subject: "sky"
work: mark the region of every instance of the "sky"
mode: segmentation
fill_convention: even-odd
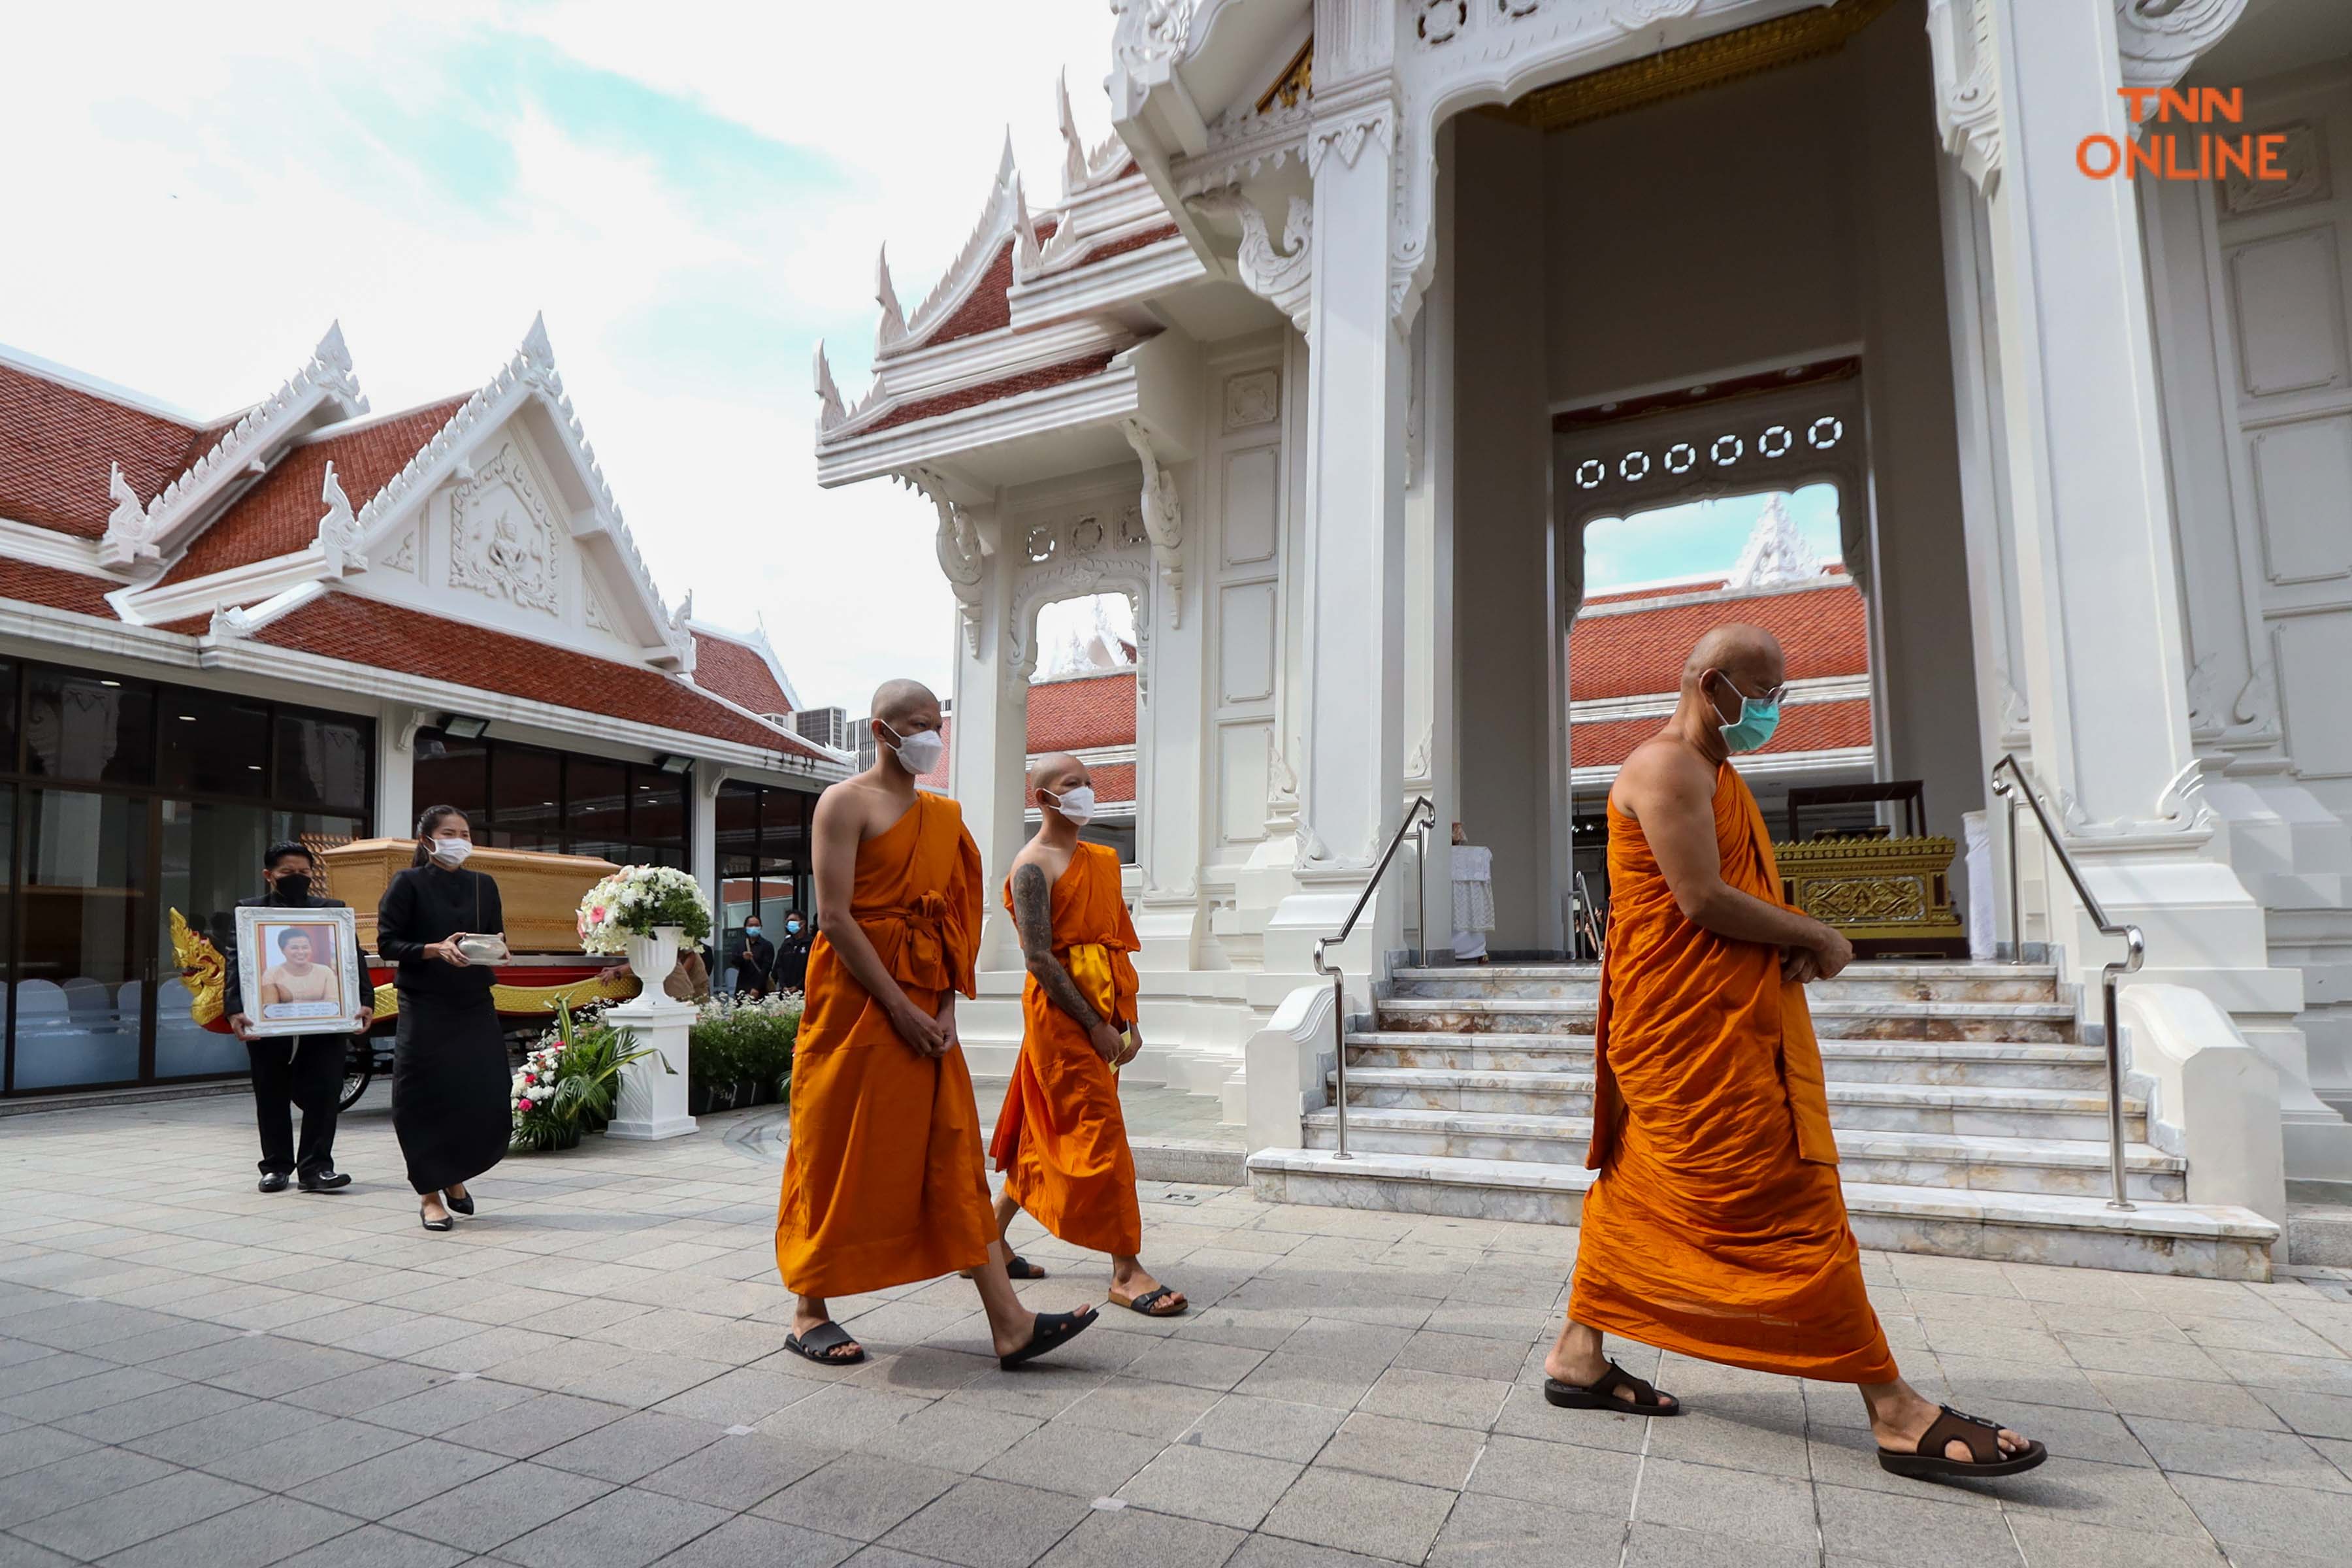
[[[380,414],[472,390],[494,375],[542,310],[563,381],[653,576],[672,604],[692,588],[698,619],[747,629],[762,621],[804,703],[863,710],[873,686],[903,674],[948,689],[955,617],[933,554],[929,503],[884,480],[824,492],[814,484],[812,358],[820,338],[852,402],[868,383],[876,251],[887,239],[898,292],[909,305],[925,295],[980,216],[1007,132],[1039,205],[1060,193],[1055,79],[1066,68],[1083,135],[1108,135],[1106,0],[1021,0],[1019,27],[1004,26],[1006,8],[950,0],[835,5],[562,0],[352,5],[241,4],[233,10],[135,0],[131,5],[24,7],[8,24],[12,70],[0,117],[0,341],[210,418],[259,400],[298,369],[331,321],[341,320],[362,387]]]
[[[1737,563],[1763,509],[1768,495],[1759,494],[1691,502],[1591,523],[1585,529],[1585,593],[1587,596],[1690,577],[1725,574]],[[1822,482],[1781,494],[1801,536],[1825,565],[1843,559],[1835,487]]]

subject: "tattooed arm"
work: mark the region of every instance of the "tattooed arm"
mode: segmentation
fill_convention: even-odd
[[[1086,1030],[1095,1049],[1108,1061],[1116,1061],[1122,1048],[1116,1034],[1087,1002],[1065,967],[1053,953],[1049,886],[1043,868],[1032,862],[1016,866],[1011,881],[1016,924],[1028,971],[1053,1003]]]

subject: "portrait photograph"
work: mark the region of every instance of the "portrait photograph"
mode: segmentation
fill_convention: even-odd
[[[347,909],[301,910],[248,907],[236,910],[239,980],[257,1034],[266,1036],[352,1032],[357,1029],[359,1013],[372,999],[360,974],[353,910]]]

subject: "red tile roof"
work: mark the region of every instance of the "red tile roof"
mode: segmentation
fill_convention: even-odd
[[[730,637],[698,630],[693,633],[697,650],[693,681],[698,686],[757,713],[791,713],[791,703],[760,650]]]
[[[1137,701],[1135,675],[1131,673],[1035,683],[1029,688],[1026,745],[1031,754],[1055,751],[1074,751],[1134,744],[1137,735]]]
[[[1008,293],[1013,280],[1014,240],[1009,238],[1002,244],[974,289],[924,342],[929,345],[940,344],[1009,326],[1011,318]]]
[[[1700,637],[1714,626],[1740,620],[1763,626],[1780,639],[1787,657],[1787,676],[1791,679],[1864,674],[1869,669],[1865,605],[1858,588],[1845,583],[1817,589],[1668,605],[1654,610],[1578,617],[1571,629],[1570,665],[1572,701],[1666,693],[1678,689],[1683,663]]]
[[[1092,764],[1089,770],[1098,805],[1133,803],[1136,799],[1136,766],[1132,763]]]
[[[1865,747],[1873,743],[1869,700],[1858,698],[1831,701],[1784,705],[1773,739],[1759,754],[1769,755]],[[1657,734],[1664,723],[1662,717],[1570,723],[1570,759],[1573,768],[1620,765],[1639,743]]]
[[[176,583],[299,552],[313,543],[325,506],[320,499],[326,465],[333,461],[339,481],[355,510],[364,508],[467,400],[459,396],[295,446],[275,463],[268,474],[207,526],[161,581]]]
[[[93,541],[102,535],[112,504],[109,495],[110,464],[120,461],[126,479],[143,502],[151,500],[217,439],[218,428],[181,421],[131,406],[6,363],[0,363],[0,516]]]
[[[48,566],[8,559],[0,559],[0,599],[22,601],[80,614],[116,619],[115,612],[102,596],[120,584]]]
[[[1069,383],[1102,373],[1115,354],[1108,351],[904,404],[856,435],[869,434],[995,401]]]
[[[1179,229],[1172,222],[1107,243],[1087,252],[1076,265],[1086,267],[1156,244],[1177,236]]]
[[[468,626],[461,628],[428,614],[341,592],[331,592],[262,627],[253,640],[318,656],[506,694],[538,702],[803,756],[820,755],[806,741],[733,711],[677,678],[508,634]]]
[[[1627,591],[1590,595],[1581,600],[1579,610],[1675,595],[1722,591],[1728,586],[1728,578],[1697,578],[1687,582],[1644,586]],[[1823,577],[1844,578],[1847,574],[1843,563],[1832,563],[1822,569]]]

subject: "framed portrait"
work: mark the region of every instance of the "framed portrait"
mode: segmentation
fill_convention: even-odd
[[[236,910],[239,983],[247,1014],[257,1037],[356,1033],[361,1011],[373,1004],[373,995],[361,967],[355,913],[351,908],[301,909],[247,905]]]

